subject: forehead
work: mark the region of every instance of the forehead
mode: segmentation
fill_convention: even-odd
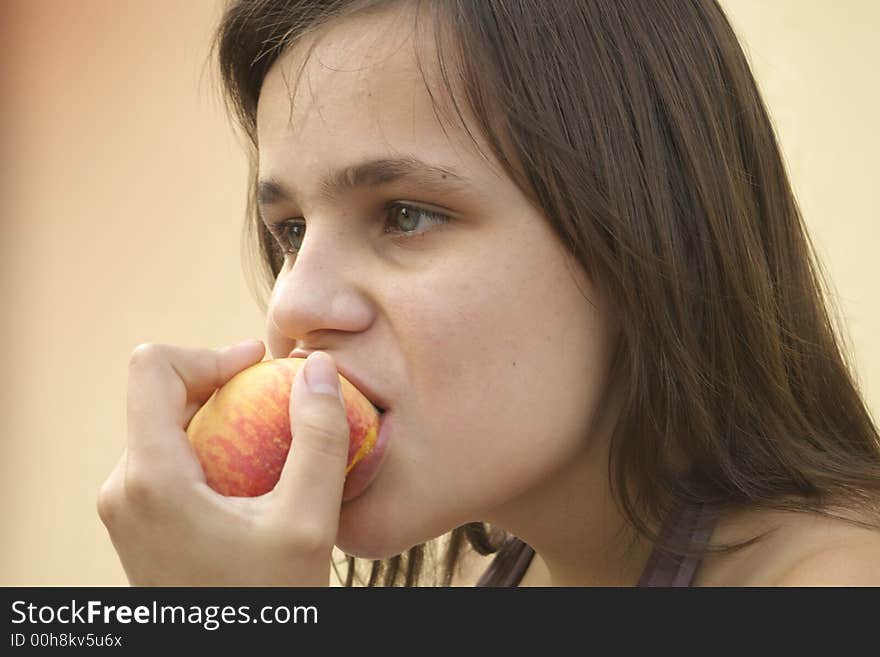
[[[416,47],[422,52],[422,58],[429,61],[434,59],[433,39],[421,27],[416,34],[416,25],[410,11],[390,10],[379,13],[359,14],[334,20],[313,33],[302,37],[285,51],[273,65],[265,78],[260,95],[258,119],[270,109],[266,101],[280,101],[285,95],[299,107],[320,97],[329,102],[334,92],[370,93],[400,85],[411,87],[423,81],[416,62]]]
[[[437,63],[437,46],[430,21],[417,22],[411,10],[404,8],[337,19],[315,34],[302,38],[276,61],[265,78],[258,103],[257,124],[261,171],[279,172],[293,158],[301,162],[332,157],[349,161],[392,151],[410,154],[425,150],[462,153],[475,147],[452,104]],[[478,143],[482,140],[458,94],[458,107]]]

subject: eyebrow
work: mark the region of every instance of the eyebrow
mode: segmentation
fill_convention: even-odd
[[[476,195],[476,190],[470,185],[468,180],[450,168],[430,164],[413,157],[371,159],[342,168],[324,178],[319,185],[319,196],[325,201],[360,188],[386,185],[396,182],[403,182],[430,187],[433,191],[455,193],[469,192]],[[258,181],[257,198],[260,206],[265,206],[294,201],[294,196],[281,181],[273,178],[265,178]]]

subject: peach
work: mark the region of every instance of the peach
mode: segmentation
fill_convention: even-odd
[[[278,480],[292,441],[289,416],[289,398],[294,374],[306,361],[301,358],[280,358],[260,362],[238,373],[223,386],[196,412],[186,430],[191,444],[204,470],[208,485],[221,494],[231,496],[259,496],[273,489]],[[350,432],[349,454],[346,475],[373,449],[378,434],[379,414],[371,402],[348,380],[339,375]]]

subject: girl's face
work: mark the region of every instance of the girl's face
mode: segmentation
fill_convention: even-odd
[[[367,558],[386,558],[471,520],[483,520],[519,529],[532,523],[553,524],[554,514],[571,513],[585,493],[574,488],[599,461],[587,430],[606,377],[616,333],[597,294],[543,217],[496,164],[481,157],[462,126],[438,121],[417,63],[414,47],[419,47],[427,74],[435,53],[431,35],[416,43],[409,22],[402,15],[382,14],[335,23],[307,60],[296,93],[291,97],[298,70],[307,56],[305,41],[276,61],[262,87],[258,110],[259,169],[262,186],[262,219],[275,227],[284,247],[299,250],[288,256],[274,286],[267,317],[267,341],[273,357],[286,357],[294,348],[329,351],[343,374],[349,373],[388,406],[391,435],[379,473],[360,495],[343,503],[337,546],[348,553]],[[567,500],[535,517],[534,499]]]

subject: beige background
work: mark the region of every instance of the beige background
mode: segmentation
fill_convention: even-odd
[[[2,536],[0,547],[0,585],[124,585],[123,571],[94,509],[97,491],[123,447],[126,369],[129,352],[140,342],[152,341],[215,347],[248,337],[263,337],[262,318],[239,264],[246,168],[243,153],[226,119],[205,63],[208,40],[221,8],[216,0],[0,0],[0,38],[5,72],[0,119],[4,169],[0,234],[0,274],[3,316],[0,349],[0,469]],[[880,4],[870,0],[843,0],[833,5],[820,0],[727,0],[723,3],[739,32],[775,120],[805,218],[839,294],[860,379],[871,408],[880,408],[880,349],[871,338],[880,328],[880,305],[872,289],[878,269],[872,250],[880,235],[876,202],[878,136],[876,67],[880,59]]]

